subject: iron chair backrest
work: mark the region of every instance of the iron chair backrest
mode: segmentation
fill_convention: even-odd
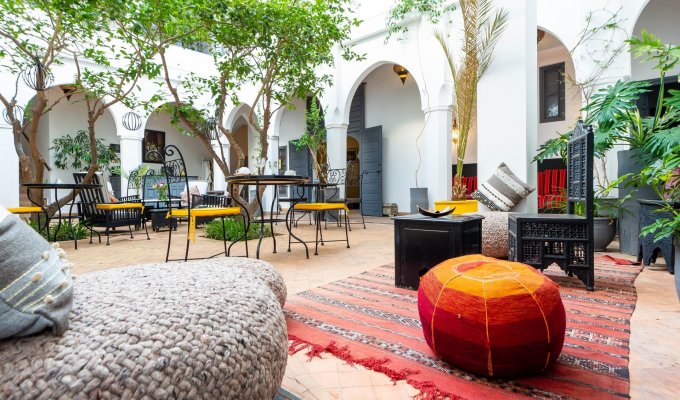
[[[153,150],[150,152],[152,157],[155,156],[162,160],[163,166],[162,172],[165,176],[167,185],[169,190],[171,184],[180,183],[184,183],[185,187],[189,189],[189,179],[186,168],[186,164],[182,155],[178,147],[174,145],[168,145],[161,151]],[[171,213],[172,209],[172,196],[168,189],[168,207]],[[191,206],[188,206],[188,216],[190,219]]]
[[[139,173],[137,169],[131,171],[128,177],[126,194],[126,198],[132,195],[138,195],[140,194],[136,192],[131,194],[131,190],[136,190],[135,186],[135,182],[138,182],[140,178]]]
[[[567,182],[566,186],[567,196],[567,214],[574,214],[575,210],[576,204],[582,203],[584,208],[585,216],[591,222],[594,216],[594,196],[593,181],[594,159],[594,136],[592,126],[585,124],[582,120],[578,122],[572,133],[568,143],[567,154]]]
[[[361,175],[358,161],[349,161],[347,164],[345,185],[347,190],[348,187],[360,187]]]
[[[100,185],[100,188],[93,188],[81,189],[79,194],[82,205],[83,216],[88,219],[103,219],[106,217],[104,211],[96,208],[96,204],[109,203],[108,199],[105,199],[101,185],[103,185],[103,175],[100,173],[95,173],[92,178],[89,184]],[[75,184],[82,184],[87,173],[85,172],[74,172],[73,175]]]

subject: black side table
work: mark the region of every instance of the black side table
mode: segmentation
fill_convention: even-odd
[[[420,277],[430,269],[443,261],[451,258],[469,254],[479,254],[482,250],[482,223],[483,217],[478,215],[455,215],[439,218],[435,218],[414,214],[415,215],[402,216],[393,218],[395,229],[395,285],[401,288],[418,289]]]
[[[675,252],[673,242],[674,236],[670,236],[666,238],[656,241],[653,234],[649,234],[639,238],[639,248],[637,260],[642,262],[644,266],[648,266],[652,263],[655,262],[659,253],[663,256],[668,269],[671,274],[674,274],[674,270]],[[661,218],[673,218],[670,212],[661,212],[659,211],[665,203],[659,200],[647,200],[641,199],[637,201],[640,203],[640,230],[646,226]],[[674,204],[674,207],[680,207],[680,204]]]
[[[175,218],[168,219],[166,216],[169,210],[170,209],[156,208],[148,210],[150,217],[153,231],[158,232],[163,227],[168,227],[176,231],[177,229],[177,219]]]

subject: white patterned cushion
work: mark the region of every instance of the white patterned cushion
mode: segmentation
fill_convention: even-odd
[[[527,197],[535,189],[518,178],[509,168],[505,163],[501,163],[491,177],[485,182],[480,185],[477,190],[473,192],[471,196],[482,203],[492,211],[509,211],[523,199]]]

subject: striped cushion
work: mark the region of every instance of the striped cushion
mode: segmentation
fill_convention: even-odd
[[[535,189],[518,178],[509,168],[505,163],[501,163],[491,177],[484,183],[480,185],[477,190],[472,193],[472,197],[482,203],[492,211],[509,211],[523,199],[527,197]]]

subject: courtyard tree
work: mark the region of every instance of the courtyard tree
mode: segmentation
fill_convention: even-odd
[[[115,0],[64,2],[29,1],[18,2],[1,0],[0,11],[4,13],[0,26],[0,67],[15,79],[14,94],[0,93],[0,100],[5,106],[7,117],[12,126],[15,148],[20,162],[20,181],[26,183],[43,182],[48,164],[37,146],[40,119],[65,97],[78,96],[79,101],[83,101],[87,109],[88,161],[85,182],[89,182],[99,167],[98,149],[95,125],[98,119],[113,105],[122,102],[131,107],[136,101],[135,92],[139,90],[138,81],[143,76],[152,78],[159,75],[159,65],[148,61],[154,56],[154,46],[148,46],[149,34],[132,34],[119,27],[129,25],[139,14],[139,5],[144,3]],[[64,94],[52,99],[46,94],[53,80],[50,68],[63,63],[71,60],[75,67],[74,82]],[[23,117],[17,98],[21,81],[36,91]],[[76,193],[71,192],[48,207],[48,212],[54,213],[58,207],[70,201]],[[36,193],[36,198],[42,198],[42,193]]]
[[[81,24],[92,16],[87,10],[89,6],[75,3],[67,10],[53,2],[30,0],[22,1],[0,0],[0,47],[0,73],[13,82],[13,85],[7,85],[5,91],[0,93],[0,101],[3,105],[5,119],[12,126],[13,143],[19,162],[20,183],[38,183],[43,182],[48,165],[38,146],[39,125],[42,117],[66,96],[65,95],[49,100],[46,92],[52,83],[53,79],[50,69],[63,62],[62,55],[67,45],[77,40],[90,24]],[[29,104],[24,106],[19,96],[21,85],[25,85],[35,91],[35,95]],[[42,198],[42,193],[35,193],[35,198]]]
[[[349,37],[350,29],[359,22],[348,16],[350,0],[315,1],[311,0],[274,0],[270,1],[244,0],[216,1],[207,0],[192,8],[192,18],[185,17],[184,8],[160,7],[154,11],[157,16],[153,23],[159,27],[161,34],[158,38],[158,49],[167,89],[175,100],[171,110],[174,121],[188,134],[196,137],[211,155],[226,177],[232,175],[225,154],[214,150],[211,140],[227,140],[240,159],[246,158],[247,149],[242,149],[229,127],[225,126],[226,112],[233,106],[242,103],[238,96],[239,89],[246,86],[252,89],[246,118],[251,129],[257,132],[258,157],[266,159],[268,152],[268,134],[275,112],[284,107],[292,107],[292,100],[320,92],[331,80],[331,75],[323,69],[334,64],[334,49],[339,48],[343,57],[351,59],[359,56],[340,45]],[[203,78],[193,74],[177,81],[170,74],[171,61],[167,51],[175,26],[184,23],[189,33],[183,38],[186,45],[202,45],[212,55],[215,71],[213,76]],[[215,118],[216,136],[207,135],[206,122],[210,118]],[[254,200],[247,208],[254,210]],[[210,99],[202,98],[207,93]],[[170,20],[173,26],[167,25]]]

